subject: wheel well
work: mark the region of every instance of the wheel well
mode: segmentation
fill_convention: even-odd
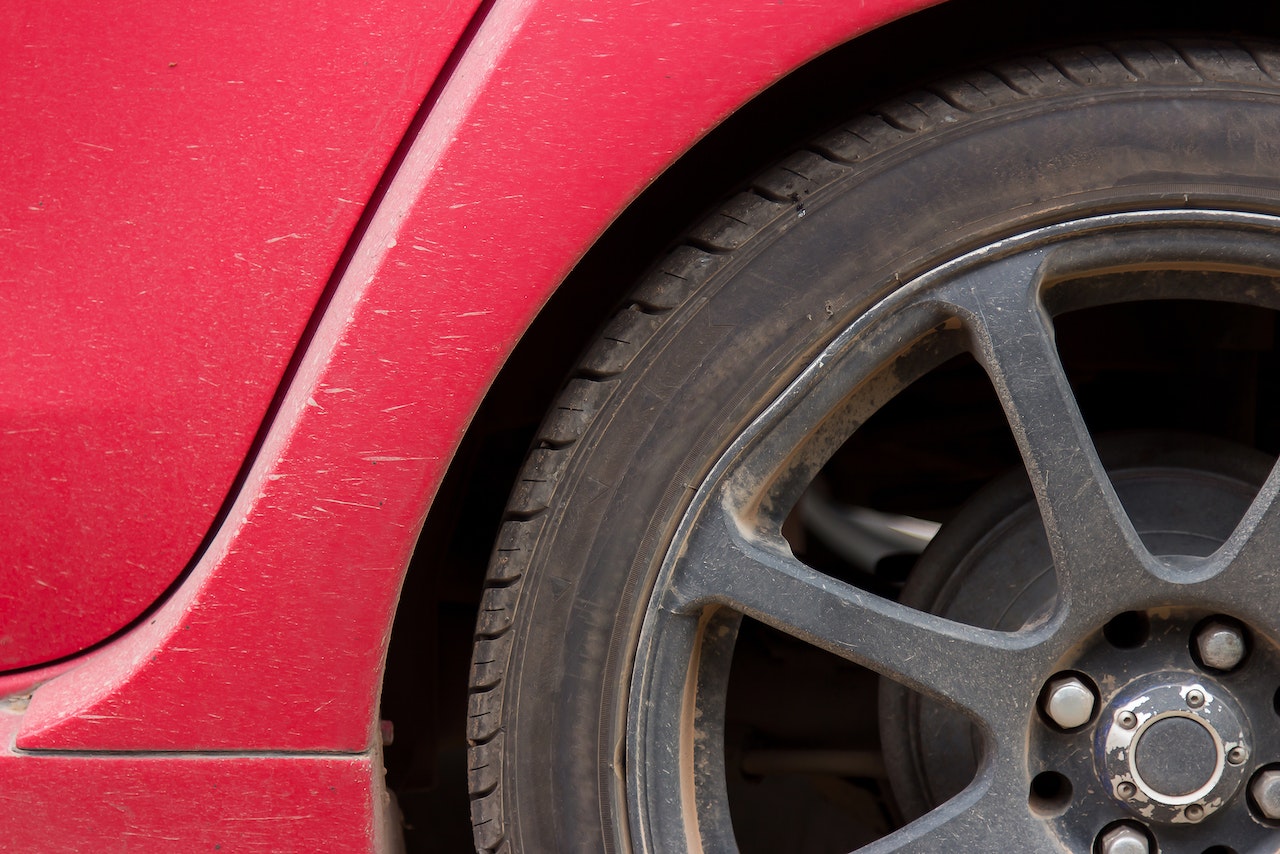
[[[398,792],[407,819],[409,851],[453,850],[470,844],[464,728],[470,647],[481,584],[507,496],[537,426],[567,373],[649,264],[706,211],[797,144],[847,117],[937,76],[1011,54],[1064,43],[1148,34],[1280,35],[1280,10],[1241,2],[1173,3],[1149,0],[1125,4],[1096,0],[1067,5],[1051,2],[1011,3],[1000,0],[954,0],[868,34],[805,65],[742,108],[669,168],[625,210],[580,261],[522,339],[478,411],[430,511],[407,575],[389,650],[383,698],[383,716],[395,722],[396,739],[386,752],[389,785]]]

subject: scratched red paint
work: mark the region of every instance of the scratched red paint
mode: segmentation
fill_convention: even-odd
[[[502,361],[565,274],[629,201],[708,129],[781,75],[857,33],[926,4],[924,0],[788,3],[667,0],[617,6],[576,0],[498,1],[444,88],[354,254],[229,517],[192,573],[150,618],[37,688],[14,736],[23,753],[0,754],[0,789],[25,772],[55,780],[86,773],[80,765],[50,765],[41,751],[182,751],[131,770],[157,793],[138,807],[155,827],[169,814],[177,767],[206,751],[365,751],[373,739],[382,663],[399,586],[414,540],[459,440]],[[27,663],[72,650],[121,624],[171,579],[207,526],[354,218],[353,207],[332,198],[364,199],[465,18],[465,7],[398,18],[350,1],[324,6],[316,22],[234,0],[188,18],[158,21],[154,4],[126,9],[125,24],[63,5],[27,14],[1,35],[6,73],[39,76],[12,53],[41,33],[112,44],[110,54],[77,51],[44,87],[50,122],[5,152],[0,167],[51,176],[1,190],[6,228],[33,229],[41,241],[5,250],[5,270],[20,270],[24,287],[0,290],[5,352],[34,368],[0,367],[20,391],[1,411],[22,430],[2,437],[0,473],[27,491],[22,552],[63,567],[61,594],[43,594],[30,571],[7,569],[28,606],[54,615],[44,627],[5,605]],[[214,148],[206,161],[182,161],[175,144],[188,137]],[[5,100],[3,126],[26,127],[34,114]],[[173,824],[188,839],[208,839],[194,818]],[[257,767],[229,755],[250,788]],[[117,137],[89,133],[118,116]],[[28,226],[52,207],[61,224]],[[115,839],[86,826],[76,840]],[[45,782],[18,791],[54,798]],[[129,97],[110,89],[117,78],[127,81]],[[16,212],[18,191],[35,209]]]
[[[382,796],[380,764],[373,754],[315,756],[297,755],[182,755],[154,756],[24,755],[0,748],[0,846],[4,851],[46,854],[211,852],[277,854],[288,852],[347,854],[386,848],[378,808]],[[17,716],[0,710],[0,743],[10,745]]]
[[[0,175],[0,479],[10,511],[0,518],[0,670],[31,665],[78,651],[116,631],[154,601],[188,563],[225,497],[323,286],[400,138],[478,0],[443,2],[425,22],[395,14],[391,2],[331,3],[301,17],[285,5],[246,0],[201,4],[51,2],[5,2],[0,44]]]

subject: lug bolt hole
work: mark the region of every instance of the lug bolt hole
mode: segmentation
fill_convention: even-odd
[[[1069,807],[1073,792],[1073,787],[1069,779],[1058,772],[1047,771],[1039,774],[1032,780],[1029,798],[1029,804],[1033,812],[1041,817],[1052,817],[1060,815]]]
[[[1132,649],[1142,646],[1148,639],[1150,632],[1149,620],[1146,614],[1138,611],[1128,611],[1117,615],[1104,626],[1103,632],[1106,639],[1113,647],[1120,649]]]

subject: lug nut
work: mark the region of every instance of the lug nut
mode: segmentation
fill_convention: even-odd
[[[1102,835],[1099,841],[1099,849],[1102,854],[1150,854],[1150,845],[1147,836],[1136,828],[1130,825],[1119,825],[1107,831]]]
[[[1228,671],[1236,667],[1243,659],[1246,653],[1246,644],[1244,633],[1234,625],[1217,620],[1212,620],[1201,629],[1195,640],[1197,652],[1203,664],[1207,667],[1223,671]]]
[[[1047,717],[1060,727],[1068,730],[1082,726],[1090,720],[1094,711],[1095,699],[1093,692],[1081,679],[1073,675],[1063,675],[1050,680],[1047,687],[1044,710]]]
[[[1262,816],[1270,820],[1280,820],[1280,770],[1264,770],[1256,776],[1250,786],[1250,792],[1257,807]]]

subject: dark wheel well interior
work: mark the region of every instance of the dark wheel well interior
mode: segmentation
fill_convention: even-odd
[[[464,727],[470,647],[481,583],[507,496],[536,427],[567,372],[646,267],[691,224],[743,182],[801,142],[850,115],[943,74],[1021,52],[1068,43],[1145,35],[1188,35],[1269,38],[1280,36],[1280,8],[1271,4],[1094,0],[1069,4],[999,0],[954,0],[869,34],[818,59],[790,75],[735,114],[677,162],[619,217],[576,267],[530,329],[495,382],[465,438],[428,517],[407,576],[389,649],[382,716],[394,723],[395,738],[385,752],[389,786],[397,792],[405,817],[409,852],[466,850],[470,844]]]

